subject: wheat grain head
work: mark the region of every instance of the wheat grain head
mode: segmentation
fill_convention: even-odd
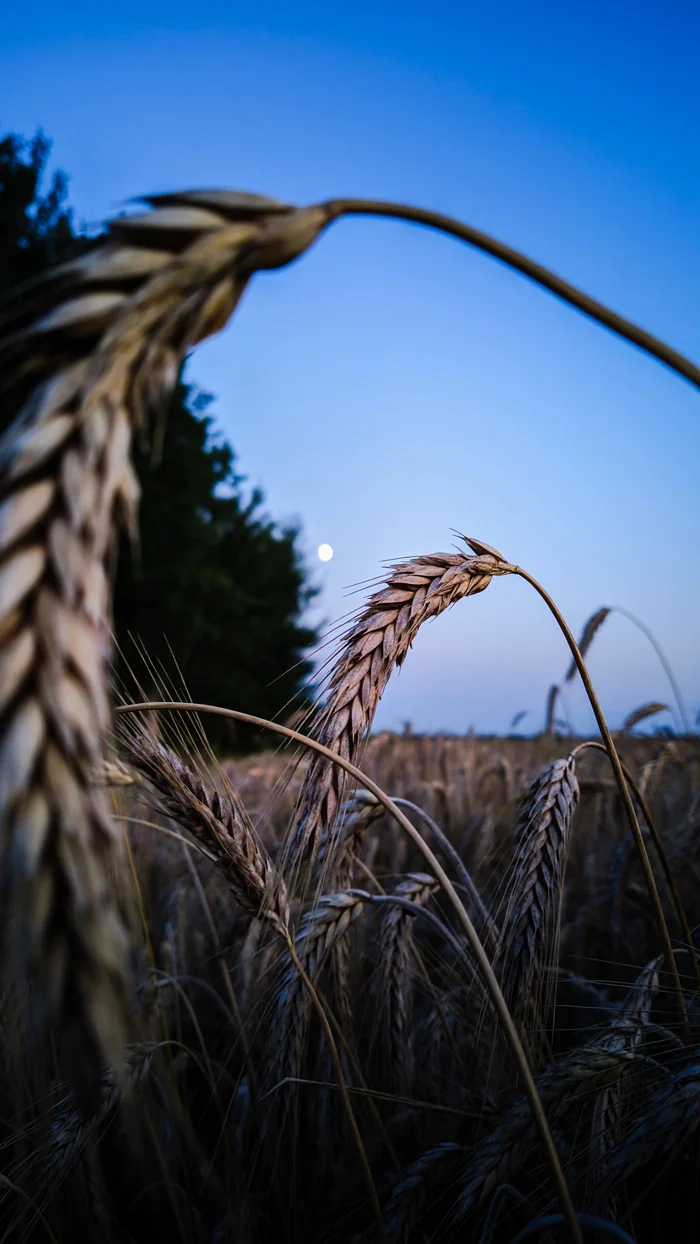
[[[347,630],[331,673],[326,701],[311,727],[311,735],[347,759],[355,759],[370,728],[379,701],[394,668],[402,664],[422,625],[462,598],[482,592],[496,575],[510,573],[512,569],[502,556],[491,550],[473,555],[438,553],[393,565],[384,586],[374,593]],[[298,862],[307,855],[314,859],[321,834],[325,829],[327,857],[330,861],[342,838],[335,827],[345,785],[343,773],[324,758],[313,757],[300,794],[296,824],[288,851],[290,860]]]
[[[253,271],[288,263],[311,243],[327,220],[322,208],[294,210],[272,200],[226,192],[194,192],[149,199],[153,211],[114,219],[107,234],[85,255],[27,289],[12,309],[14,332],[0,340],[0,371],[31,393],[21,415],[0,443],[0,872],[5,918],[12,930],[12,971],[31,976],[40,1017],[63,1040],[63,1060],[76,1086],[95,1098],[102,1059],[117,1067],[129,1024],[130,994],[127,928],[110,873],[120,862],[120,837],[110,822],[102,795],[90,779],[104,757],[102,740],[110,719],[106,672],[109,650],[109,591],[105,566],[121,519],[133,526],[138,489],[130,462],[131,433],[172,385],[187,349],[225,324]]]

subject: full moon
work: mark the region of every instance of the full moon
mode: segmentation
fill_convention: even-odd
[[[319,545],[317,552],[318,558],[323,562],[327,562],[331,560],[334,554],[333,548],[327,543],[323,543]]]

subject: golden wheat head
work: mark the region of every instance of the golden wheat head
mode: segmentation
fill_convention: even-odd
[[[13,332],[0,341],[0,369],[11,383],[25,386],[31,393],[19,417],[0,444],[0,873],[6,929],[12,929],[6,968],[31,978],[38,1019],[52,1026],[62,1044],[62,1060],[76,1087],[94,1098],[103,1060],[118,1068],[128,1028],[129,1002],[128,942],[125,915],[115,897],[113,870],[120,862],[120,843],[92,774],[99,771],[110,708],[105,675],[109,653],[109,589],[105,566],[120,518],[133,524],[138,488],[130,462],[131,431],[167,393],[189,348],[225,324],[253,272],[292,261],[313,241],[326,221],[323,208],[293,209],[277,201],[232,192],[214,191],[163,195],[146,200],[152,210],[112,220],[107,234],[85,255],[31,286],[13,308]]]

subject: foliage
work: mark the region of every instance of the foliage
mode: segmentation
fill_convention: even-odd
[[[115,591],[115,624],[130,663],[134,646],[125,642],[128,632],[143,644],[150,657],[174,673],[173,656],[193,700],[227,704],[255,714],[272,716],[297,696],[302,679],[309,675],[310,663],[302,659],[303,650],[316,642],[315,632],[299,625],[299,614],[315,592],[307,586],[296,548],[297,531],[291,527],[281,531],[261,512],[262,494],[256,489],[248,501],[243,496],[232,450],[213,433],[211,418],[203,413],[211,400],[180,381],[167,408],[160,462],[147,447],[135,453],[142,488],[140,545],[123,549]],[[140,660],[135,661],[135,675],[148,686]],[[214,738],[224,742],[222,727]]]

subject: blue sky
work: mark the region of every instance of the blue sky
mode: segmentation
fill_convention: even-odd
[[[700,205],[700,82],[696,64],[700,11],[695,3],[491,4],[291,4],[147,3],[43,5],[4,13],[0,60],[0,132],[44,130],[54,143],[53,160],[70,174],[71,199],[80,220],[99,222],[130,195],[188,186],[227,185],[305,202],[342,194],[400,199],[457,215],[529,254],[697,360],[700,356],[698,209]],[[215,414],[251,483],[262,486],[272,516],[300,520],[310,570],[322,590],[317,613],[331,621],[358,600],[343,589],[374,575],[388,558],[450,547],[454,527],[484,539],[542,579],[576,630],[598,605],[622,604],[643,618],[665,647],[694,713],[700,708],[699,581],[700,398],[689,385],[492,260],[428,232],[394,222],[355,220],[338,223],[298,265],[256,278],[228,331],[198,350],[189,377],[217,396]],[[391,683],[376,721],[392,728],[411,718],[416,729],[504,730],[516,710],[529,709],[523,728],[541,724],[547,688],[566,670],[567,652],[539,600],[522,581],[502,580],[424,629],[401,675]],[[663,674],[645,640],[622,617],[612,617],[591,652],[591,669],[613,725],[643,701],[670,696]],[[581,729],[591,722],[579,687],[569,693],[570,714]],[[321,541],[332,543],[336,556],[324,567],[314,555]]]

